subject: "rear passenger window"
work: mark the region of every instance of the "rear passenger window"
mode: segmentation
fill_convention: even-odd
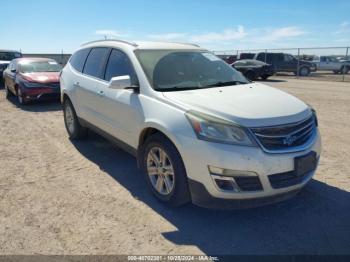
[[[113,77],[120,76],[129,75],[131,79],[131,83],[134,85],[137,85],[137,78],[135,72],[127,55],[119,50],[113,49],[109,58],[106,69],[105,76],[105,80],[109,81]]]
[[[83,72],[85,74],[95,77],[103,79],[103,76],[104,68],[108,53],[109,53],[110,49],[106,48],[93,48],[89,54],[84,67]]]
[[[265,53],[259,53],[256,59],[260,61],[265,61]]]
[[[71,58],[70,59],[70,63],[74,69],[75,69],[80,72],[82,72],[86,58],[90,50],[91,49],[82,49],[73,54]]]

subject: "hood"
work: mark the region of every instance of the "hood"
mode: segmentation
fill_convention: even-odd
[[[314,64],[313,61],[303,60],[299,60],[300,63],[305,64],[311,65]]]
[[[194,110],[219,117],[231,121],[233,121],[243,126],[249,127],[268,126],[285,124],[295,122],[302,120],[311,114],[311,110],[304,102],[289,94],[274,88],[258,83],[250,83],[252,84],[239,85],[204,89],[184,91],[168,92],[162,93],[166,98],[181,106],[186,110]]]
[[[60,72],[35,72],[31,73],[22,73],[22,76],[27,80],[33,82],[44,83],[55,82],[59,82],[59,76]]]

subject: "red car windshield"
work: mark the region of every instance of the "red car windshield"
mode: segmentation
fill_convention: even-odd
[[[60,65],[57,62],[53,61],[27,61],[20,64],[20,72],[24,73],[41,72],[58,72],[62,69]]]

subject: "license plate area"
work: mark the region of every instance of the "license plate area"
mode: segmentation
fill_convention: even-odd
[[[301,176],[306,175],[306,174],[315,170],[317,165],[317,159],[316,152],[311,152],[307,154],[302,156],[296,157],[294,160],[294,171],[296,176]]]

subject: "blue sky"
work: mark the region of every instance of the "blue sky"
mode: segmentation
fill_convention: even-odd
[[[193,42],[212,50],[223,50],[269,48],[325,46],[350,46],[350,0],[325,1],[321,0],[288,1],[266,0],[262,1],[254,0],[245,1],[223,0],[212,1],[206,0],[137,0],[109,1],[103,0],[95,1],[61,0],[57,1],[41,0],[15,1],[5,1],[1,2],[0,48],[17,49],[27,53],[54,52],[73,52],[81,43],[92,40],[102,39],[105,35],[109,38],[118,38],[130,40],[159,40]]]

